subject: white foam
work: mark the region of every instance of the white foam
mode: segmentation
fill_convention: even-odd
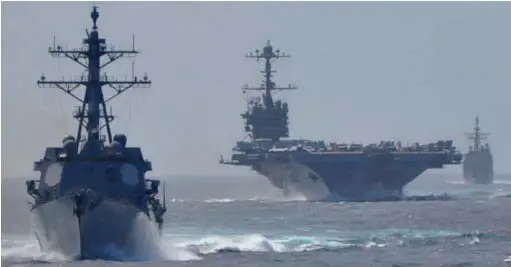
[[[467,184],[463,181],[447,181],[447,183],[454,184]]]
[[[2,260],[6,260],[16,262],[38,261],[49,262],[58,262],[71,260],[56,252],[43,253],[40,249],[36,239],[14,237],[10,239],[2,239]],[[112,245],[108,245],[101,249],[109,255],[109,257],[118,261],[136,261],[159,260],[184,261],[193,260],[200,260],[200,257],[184,248],[176,247],[165,242],[161,242],[159,251],[144,251],[137,255],[128,257],[123,252]]]
[[[43,253],[40,249],[37,240],[28,238],[10,238],[4,239],[2,236],[2,252],[1,250],[2,259],[16,261],[16,262],[33,261],[56,262],[70,260],[60,254],[55,252],[51,253]]]
[[[490,199],[497,198],[511,198],[511,192],[507,191],[505,191],[499,190],[499,191],[489,196]]]
[[[325,238],[318,237],[292,236],[276,238],[267,237],[260,234],[246,234],[244,235],[214,235],[202,237],[194,236],[190,236],[186,239],[182,238],[176,239],[171,236],[168,237],[168,241],[178,247],[192,251],[198,254],[210,254],[224,251],[243,252],[288,252],[309,251],[321,249],[349,247],[353,245],[345,243],[340,240],[329,240]]]
[[[176,246],[170,243],[162,242],[161,247],[161,256],[162,254],[164,260],[184,261],[195,260],[201,260],[202,258],[195,253],[185,248],[179,247]]]
[[[226,198],[224,199],[209,199],[204,201],[204,202],[209,203],[223,203],[237,201],[234,199],[230,199]]]
[[[182,261],[201,260],[203,255],[225,252],[275,252],[279,253],[324,250],[335,250],[352,247],[356,247],[364,249],[375,249],[387,246],[389,241],[404,245],[403,239],[420,239],[454,237],[461,237],[462,233],[435,230],[423,231],[408,229],[386,229],[375,232],[352,232],[346,233],[338,231],[329,231],[330,233],[335,232],[335,236],[302,236],[296,235],[280,236],[265,235],[257,233],[235,234],[164,234],[157,250],[142,251],[135,257],[125,257],[122,252],[111,246],[105,247],[106,252],[118,261],[142,261],[146,260],[167,261]],[[24,240],[18,239],[2,240],[2,260],[6,259],[12,261],[27,261],[35,260],[52,262],[64,260],[57,254],[41,254],[36,240]],[[470,240],[470,244],[474,245],[480,242],[477,235]]]

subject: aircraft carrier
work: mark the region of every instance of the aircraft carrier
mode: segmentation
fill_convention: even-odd
[[[482,133],[479,124],[479,117],[476,116],[474,132],[470,133],[466,133],[466,135],[469,139],[474,141],[473,145],[469,147],[469,152],[464,155],[463,168],[463,176],[466,183],[473,184],[491,184],[493,181],[493,158],[488,143],[481,145],[481,140],[485,140],[489,133]]]
[[[152,170],[151,162],[144,159],[140,147],[127,147],[127,137],[123,134],[112,135],[111,123],[114,118],[111,112],[107,112],[106,103],[127,90],[136,87],[149,87],[151,82],[146,75],[140,79],[133,75],[131,79],[123,81],[99,74],[106,66],[122,57],[137,54],[133,42],[133,49],[119,50],[107,47],[105,39],[100,37],[97,24],[99,13],[95,6],[90,14],[93,24],[91,32],[86,29],[82,48],[69,50],[55,43],[49,49],[50,55],[67,57],[84,68],[83,74],[73,80],[48,81],[43,74],[37,84],[41,87],[56,87],[80,102],[72,116],[78,121],[77,136],[64,136],[61,147],[47,147],[43,158],[34,163],[34,171],[40,172],[40,179],[26,181],[27,193],[35,199],[30,210],[34,225],[34,232],[42,251],[57,252],[71,259],[109,259],[147,257],[159,249],[159,238],[166,206],[157,195],[160,187],[160,181],[145,179],[145,173]],[[76,89],[85,87],[84,97],[80,98],[76,93]],[[108,98],[102,87],[108,87],[113,90],[112,96]],[[105,55],[107,60],[100,60]]]
[[[274,49],[269,41],[262,51],[257,50],[245,56],[265,63],[263,83],[258,87],[243,86],[243,91],[254,90],[263,92],[261,97],[248,98],[248,110],[240,116],[245,120],[245,132],[248,132],[247,140],[238,141],[229,160],[220,159],[220,163],[224,164],[250,167],[260,174],[268,178],[271,184],[283,190],[285,195],[298,194],[314,201],[378,201],[403,199],[403,188],[426,170],[436,168],[441,168],[447,164],[460,164],[463,156],[453,145],[452,140],[441,140],[434,143],[420,145],[417,143],[407,146],[399,142],[383,141],[378,144],[342,144],[319,141],[289,138],[288,116],[289,108],[287,103],[273,100],[272,91],[297,89],[293,86],[277,87],[272,79],[273,75],[272,62],[277,59],[291,57]]]

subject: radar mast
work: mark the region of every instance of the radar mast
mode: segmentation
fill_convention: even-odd
[[[117,50],[112,47],[107,49],[106,39],[100,38],[97,23],[99,16],[98,8],[95,5],[91,13],[91,17],[93,24],[91,33],[86,29],[86,37],[83,41],[83,47],[79,49],[68,50],[59,45],[57,47],[54,42],[53,47],[49,47],[49,52],[51,56],[68,58],[85,68],[85,72],[75,80],[47,81],[44,73],[37,83],[39,87],[47,87],[58,88],[71,96],[80,102],[81,106],[77,107],[73,115],[79,122],[77,133],[77,149],[80,149],[80,142],[82,145],[81,154],[94,155],[101,153],[105,136],[100,134],[105,127],[109,144],[112,142],[112,136],[110,123],[113,121],[114,117],[111,112],[107,112],[106,103],[127,90],[136,87],[149,87],[151,83],[146,74],[140,81],[136,76],[132,75],[132,80],[127,80],[121,81],[111,77],[108,77],[106,71],[101,76],[101,70],[111,63],[124,56],[134,56],[140,52],[135,50],[134,41],[133,36],[133,46],[131,50]],[[115,90],[115,94],[107,99],[103,93],[103,86],[107,86]],[[85,93],[83,98],[78,97],[74,91],[81,86],[85,86]],[[103,56],[107,57],[106,62],[100,62]],[[82,138],[82,130],[85,129],[86,137]]]
[[[258,87],[250,87],[246,84],[243,88],[243,94],[250,90],[259,91],[264,91],[262,96],[263,102],[263,106],[259,103],[249,103],[249,108],[247,112],[241,115],[246,120],[245,125],[245,131],[250,133],[252,139],[270,139],[275,141],[280,138],[289,136],[288,121],[288,104],[280,101],[273,102],[272,91],[291,90],[297,89],[297,87],[290,84],[286,87],[277,87],[275,83],[272,79],[273,75],[276,71],[272,69],[272,64],[276,59],[285,58],[290,58],[290,55],[283,53],[278,49],[274,50],[268,39],[266,46],[261,50],[255,50],[255,54],[252,52],[245,56],[248,58],[253,58],[257,61],[263,59],[265,64],[265,69],[261,71],[264,77],[263,83]]]
[[[485,140],[489,134],[490,133],[485,133],[481,132],[481,130],[479,126],[479,118],[480,117],[476,116],[475,123],[474,132],[470,133],[465,133],[465,134],[469,140],[474,140],[473,149],[475,151],[480,151],[481,149],[481,140]]]

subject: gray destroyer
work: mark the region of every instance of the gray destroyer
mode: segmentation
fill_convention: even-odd
[[[283,190],[285,195],[296,194],[304,196],[309,200],[324,201],[334,200],[349,201],[368,201],[399,200],[403,198],[403,188],[426,170],[434,168],[441,168],[447,164],[460,164],[463,157],[450,140],[421,145],[417,143],[407,146],[399,142],[383,141],[378,144],[341,144],[319,141],[289,138],[288,115],[288,103],[273,100],[272,91],[297,89],[293,86],[277,87],[272,79],[274,71],[271,66],[274,59],[291,57],[275,49],[269,42],[261,51],[257,50],[246,57],[263,60],[265,65],[263,84],[258,87],[243,86],[244,93],[249,90],[263,91],[262,97],[249,99],[247,112],[241,114],[249,140],[237,142],[230,160],[219,159],[221,164],[247,166],[269,179],[271,184]]]
[[[473,145],[469,146],[469,152],[464,155],[463,168],[463,176],[466,183],[475,184],[492,184],[494,176],[493,167],[493,159],[488,142],[483,146],[480,140],[485,140],[489,134],[487,133],[482,133],[479,124],[479,117],[476,116],[474,132],[470,133],[466,133],[466,135],[469,139],[474,141]]]
[[[163,216],[166,211],[165,203],[157,197],[161,181],[145,179],[145,173],[152,170],[151,163],[144,159],[140,147],[127,147],[127,137],[123,134],[112,135],[111,123],[114,119],[111,112],[107,112],[106,103],[118,95],[133,87],[147,87],[152,84],[145,75],[141,80],[134,76],[130,80],[120,81],[99,73],[108,65],[124,56],[137,54],[136,48],[124,50],[107,49],[106,40],[100,37],[96,23],[99,16],[98,9],[94,6],[91,15],[93,26],[91,31],[86,30],[86,36],[80,49],[68,50],[60,46],[49,47],[49,53],[53,56],[64,56],[84,67],[85,71],[76,80],[48,81],[43,74],[37,84],[42,87],[52,87],[60,89],[80,102],[73,115],[78,121],[77,136],[65,136],[61,147],[47,147],[43,159],[34,163],[34,171],[40,172],[40,179],[26,182],[28,194],[34,199],[31,210],[35,234],[42,251],[55,251],[73,259],[116,259],[113,253],[122,253],[123,257],[137,257],[149,255],[159,249],[159,236],[163,222]],[[104,93],[103,87],[109,87],[116,92],[108,99]],[[81,86],[86,88],[83,99],[76,95],[75,90]],[[104,55],[107,59],[102,61]]]

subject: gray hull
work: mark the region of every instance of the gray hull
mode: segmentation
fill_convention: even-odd
[[[399,168],[399,171],[386,172],[383,168],[380,172],[373,173],[355,168],[350,168],[350,164],[328,164],[320,166],[319,164],[304,164],[294,161],[284,164],[278,164],[265,162],[258,165],[256,169],[259,173],[267,177],[272,185],[283,190],[285,195],[300,195],[311,201],[371,201],[398,200],[403,198],[403,187],[414,179],[419,175],[427,169],[419,166],[410,166],[406,168]],[[361,166],[357,168],[365,168]]]
[[[58,252],[71,259],[92,259],[96,258],[116,260],[128,259],[132,260],[156,257],[155,253],[159,253],[159,234],[155,226],[146,215],[134,206],[114,200],[104,200],[98,205],[82,214],[80,222],[74,214],[74,201],[70,198],[60,198],[39,206],[32,211],[32,215],[36,236],[43,251],[53,251]]]
[[[476,151],[467,153],[464,157],[463,168],[463,175],[465,182],[473,184],[491,184],[493,181],[493,161],[491,153],[488,151]]]
[[[122,133],[114,133],[111,124],[115,117],[107,109],[107,103],[132,87],[149,87],[152,83],[145,74],[143,78],[133,77],[127,80],[107,79],[102,76],[103,68],[123,56],[138,54],[134,47],[130,50],[119,50],[105,47],[106,39],[99,34],[97,22],[100,13],[94,5],[90,14],[92,27],[86,34],[79,49],[62,49],[61,45],[50,47],[48,52],[54,56],[66,56],[87,70],[87,75],[82,74],[81,78],[66,81],[47,79],[43,74],[37,84],[41,87],[57,87],[79,101],[81,105],[71,114],[78,121],[77,136],[66,135],[58,146],[46,147],[43,157],[34,162],[33,170],[40,173],[39,179],[25,181],[27,193],[34,199],[31,214],[35,234],[43,251],[60,252],[64,256],[74,259],[139,260],[150,259],[160,255],[159,232],[163,225],[163,217],[166,211],[164,196],[159,198],[160,180],[146,179],[146,173],[152,171],[152,163],[144,157],[140,147],[127,147],[128,137]],[[104,93],[103,88],[115,86],[117,93],[108,97]],[[72,91],[80,86],[84,87],[85,91],[82,97]]]
[[[303,196],[309,200],[318,201],[387,201],[400,200],[404,199],[403,188],[426,170],[441,168],[446,164],[453,162],[449,155],[442,152],[425,152],[421,153],[405,152],[390,153],[369,155],[362,153],[297,153],[293,154],[277,153],[268,153],[266,159],[252,165],[254,170],[267,177],[273,185],[284,190],[285,195],[295,193]]]

